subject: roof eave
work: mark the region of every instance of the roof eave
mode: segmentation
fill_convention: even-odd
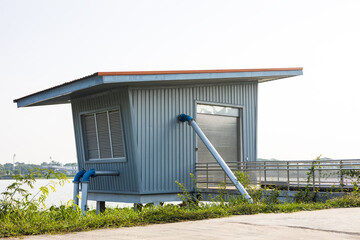
[[[24,107],[42,105],[46,105],[66,103],[70,102],[72,93],[80,92],[86,89],[97,88],[101,85],[105,84],[134,85],[149,84],[154,83],[158,84],[175,83],[180,81],[184,83],[195,83],[199,81],[209,80],[209,82],[216,82],[222,80],[221,82],[234,81],[241,81],[264,82],[284,78],[302,75],[302,68],[278,68],[269,70],[271,69],[225,70],[200,70],[178,71],[162,71],[140,72],[112,72],[112,74],[99,72],[92,75],[48,89],[14,100],[18,107]]]
[[[177,81],[183,81],[206,80],[204,79],[213,80],[219,79],[217,80],[237,79],[240,81],[243,79],[248,79],[255,78],[253,79],[261,78],[274,80],[282,78],[287,77],[302,75],[302,69],[300,70],[286,70],[264,71],[230,72],[216,72],[194,73],[184,73],[180,74],[178,73],[156,74],[130,75],[107,75],[103,76],[104,80],[104,83],[137,83],[154,82]]]
[[[14,100],[14,103],[17,103],[17,107],[25,107],[38,105],[39,103],[70,94],[74,92],[93,87],[103,84],[103,77],[96,76],[92,76],[87,78],[75,81],[60,85],[56,87],[52,88],[39,92]]]

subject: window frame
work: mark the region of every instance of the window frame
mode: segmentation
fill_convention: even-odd
[[[114,106],[112,107],[102,108],[89,111],[80,112],[79,115],[80,128],[81,136],[81,142],[83,149],[83,158],[86,164],[87,163],[101,163],[122,162],[127,162],[127,153],[124,127],[123,114],[120,106]],[[111,111],[115,110],[119,111],[122,134],[121,135],[123,143],[124,149],[124,157],[109,158],[105,158],[89,159],[88,154],[87,146],[87,142],[84,129],[85,129],[83,118],[84,115],[94,114],[107,112]],[[96,133],[98,136],[98,133],[96,129]],[[111,131],[110,130],[109,135],[111,135]],[[111,139],[109,143],[112,143]],[[108,119],[107,118],[109,124],[109,117]],[[95,123],[96,125],[96,121],[95,119]]]
[[[203,101],[199,100],[195,100],[193,105],[194,109],[193,115],[196,122],[198,112],[197,111],[197,105],[208,105],[213,106],[226,107],[238,109],[239,113],[238,119],[238,123],[239,125],[237,133],[239,138],[239,157],[238,161],[242,163],[246,162],[247,160],[244,156],[244,109],[244,105],[231,104],[220,102]],[[195,148],[199,147],[198,146],[198,139],[195,133]],[[198,163],[198,153],[199,152],[195,151],[195,155],[196,163]],[[217,114],[213,114],[216,115],[225,116],[227,115]],[[207,113],[203,113],[201,114],[205,114]]]

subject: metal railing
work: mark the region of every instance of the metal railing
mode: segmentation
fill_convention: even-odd
[[[310,187],[314,189],[323,188],[333,188],[342,190],[347,189],[353,189],[354,183],[358,180],[360,172],[360,159],[345,159],[341,160],[316,160],[294,161],[267,161],[245,162],[226,162],[233,172],[239,171],[246,173],[249,177],[252,186],[275,186],[289,189],[292,188],[299,188]],[[227,188],[233,188],[232,184],[220,167],[216,162],[208,162],[204,163],[196,163],[197,187],[201,189],[212,189],[217,188],[221,185]]]

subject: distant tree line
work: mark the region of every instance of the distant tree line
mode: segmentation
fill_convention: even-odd
[[[62,165],[60,162],[54,161],[50,161],[52,162],[44,162],[39,165],[37,164],[28,164],[21,162],[17,162],[14,164],[10,163],[0,164],[0,178],[12,178],[13,175],[22,174],[28,174],[30,173],[29,169],[38,168],[48,168],[57,166],[72,167],[77,167],[77,163],[67,163]]]

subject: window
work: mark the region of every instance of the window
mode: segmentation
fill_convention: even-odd
[[[241,112],[240,108],[227,106],[221,106],[201,104],[197,104],[197,116],[196,121],[199,126],[215,148],[226,162],[237,162],[242,160],[242,135],[241,131],[242,127],[241,122]],[[198,162],[200,163],[215,162],[214,158],[200,139],[198,139]]]
[[[82,124],[85,143],[85,151],[87,160],[93,160],[114,159],[125,158],[125,149],[123,137],[123,133],[121,121],[120,110],[112,110],[104,111],[88,114],[82,115]]]

